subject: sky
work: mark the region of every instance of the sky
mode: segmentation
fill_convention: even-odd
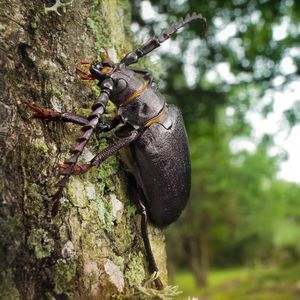
[[[295,101],[299,100],[299,92],[297,92],[297,87],[300,88],[300,82],[295,82],[282,92],[276,92],[273,94],[274,102],[273,112],[268,114],[268,115],[265,119],[257,108],[257,111],[248,111],[247,118],[253,127],[252,139],[247,139],[237,140],[232,142],[232,149],[235,151],[243,149],[246,149],[250,151],[254,151],[256,142],[265,134],[271,134],[274,138],[275,145],[270,150],[270,155],[287,154],[287,159],[281,163],[280,170],[277,177],[294,182],[300,182],[299,169],[300,159],[299,161],[300,145],[299,141],[300,133],[300,125],[296,126],[291,129],[287,123],[283,113],[285,110],[290,108]],[[271,101],[272,95],[266,95],[261,104]]]
[[[300,149],[300,144],[299,140],[300,134],[300,125],[295,126],[291,129],[288,125],[283,112],[291,107],[299,98],[300,79],[287,86],[283,92],[274,91],[268,92],[261,101],[259,106],[247,113],[246,117],[253,127],[253,133],[250,138],[238,139],[232,141],[231,146],[232,151],[238,151],[244,149],[251,151],[255,151],[255,145],[264,134],[271,134],[274,138],[275,145],[270,150],[270,155],[286,154],[287,159],[281,163],[280,170],[278,173],[278,177],[289,181],[300,182],[299,170],[300,161],[299,157]],[[185,53],[189,58],[185,64],[185,73],[189,73],[189,79],[188,83],[191,87],[197,79],[198,71],[193,65],[199,54],[199,48],[202,42],[194,40],[190,46],[189,53]],[[229,64],[223,62],[218,65],[206,75],[208,80],[214,81],[217,77],[230,83],[236,81],[229,68]],[[217,37],[221,43],[225,43],[236,33],[236,26],[232,23],[225,27],[222,23],[221,19],[215,18],[214,23],[221,28]],[[296,67],[293,63],[291,57],[300,55],[300,48],[295,48],[290,51],[282,61],[281,66],[282,75],[287,75],[294,72]],[[145,20],[158,19],[160,18],[162,23],[167,22],[164,18],[157,14],[149,1],[142,1],[141,5],[142,9],[142,16]],[[178,54],[179,48],[176,41],[167,40],[152,56],[154,60],[158,59],[160,51]],[[273,28],[273,39],[279,41],[287,36],[288,28],[288,19],[283,19],[281,23]],[[269,113],[265,119],[262,115],[261,112],[262,107],[274,99],[273,112]],[[148,34],[134,25],[133,25],[132,30],[138,34],[138,39]],[[274,83],[280,85],[283,79],[283,76],[275,78]],[[228,116],[234,113],[233,109],[228,108],[226,112]],[[184,0],[175,0],[179,2]]]
[[[265,134],[273,135],[275,144],[270,150],[270,155],[287,153],[287,159],[281,163],[280,169],[278,173],[278,177],[289,181],[300,182],[300,178],[298,169],[300,162],[299,158],[300,148],[299,138],[300,134],[300,125],[296,126],[291,129],[288,124],[284,116],[284,111],[292,107],[295,102],[300,100],[299,96],[300,80],[293,82],[286,86],[284,91],[270,91],[266,93],[264,97],[260,100],[260,104],[247,113],[246,118],[253,126],[253,133],[251,139],[242,139],[231,142],[231,147],[234,152],[243,149],[247,149],[254,152],[256,142]],[[295,72],[296,68],[291,57],[300,55],[300,49],[293,48],[283,59],[280,66],[283,76],[276,77],[274,81],[274,85],[280,85],[284,79],[283,75],[288,75]],[[273,39],[279,41],[287,36],[288,30],[288,21],[284,18],[281,24],[273,28]],[[215,72],[225,80],[230,83],[235,81],[234,75],[230,73],[229,65],[225,63],[221,63],[216,68]],[[230,24],[224,28],[223,24],[220,24],[221,30],[219,34],[219,41],[222,43],[228,42],[228,39],[235,34],[236,28],[234,24]],[[273,112],[269,113],[266,118],[260,113],[263,107],[274,99]],[[216,74],[211,74],[214,81]]]

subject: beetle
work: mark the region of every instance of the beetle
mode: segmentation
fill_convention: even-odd
[[[53,198],[52,216],[57,215],[63,191],[71,175],[84,173],[94,166],[98,166],[106,159],[124,147],[129,148],[131,156],[133,177],[134,182],[131,186],[133,198],[142,216],[141,229],[150,272],[153,273],[158,271],[150,245],[147,228],[148,218],[155,226],[162,228],[173,222],[179,217],[187,202],[189,196],[191,177],[190,157],[187,136],[182,116],[179,110],[173,105],[166,104],[164,97],[158,92],[157,87],[149,71],[131,67],[130,66],[159,46],[181,27],[194,20],[200,20],[202,27],[199,37],[204,38],[207,27],[206,19],[200,14],[194,13],[176,22],[158,36],[152,38],[138,49],[129,53],[118,63],[114,63],[110,58],[106,49],[106,56],[101,62],[90,64],[89,73],[79,69],[82,80],[98,80],[98,84],[101,89],[100,95],[97,101],[92,107],[92,112],[88,118],[70,113],[61,113],[41,108],[33,103],[28,106],[35,112],[34,117],[54,121],[71,122],[82,125],[83,135],[77,139],[77,145],[72,151],[72,155],[64,164],[60,164],[62,178],[58,181],[58,189]],[[111,130],[120,124],[124,124],[117,131],[117,140],[97,155],[87,164],[77,165],[78,160],[90,138],[94,132]],[[117,106],[118,110],[117,116],[108,123],[102,123],[101,116],[104,112],[109,99]],[[157,289],[163,288],[161,280],[157,277],[155,281]]]

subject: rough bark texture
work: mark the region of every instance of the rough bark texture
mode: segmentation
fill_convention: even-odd
[[[75,66],[82,60],[93,61],[100,57],[101,46],[109,46],[118,58],[131,49],[129,42],[130,6],[127,0],[90,1],[75,0],[70,4],[58,8],[59,15],[54,11],[44,9],[53,5],[54,1],[42,1],[0,0],[1,33],[0,48],[1,61],[0,112],[1,181],[0,232],[0,299],[109,299],[114,295],[129,295],[142,287],[149,276],[140,231],[140,218],[126,192],[126,172],[118,157],[111,157],[101,167],[81,176],[72,178],[68,185],[59,215],[54,219],[50,218],[51,196],[55,191],[55,184],[58,178],[55,165],[69,157],[69,152],[81,130],[78,126],[49,123],[31,119],[25,104],[32,102],[51,109],[88,114],[98,92],[94,84],[81,82],[75,74]],[[164,238],[160,230],[151,227],[150,236],[163,281],[166,282]],[[86,149],[81,162],[90,159],[92,155],[114,140],[110,133],[99,138],[95,136]],[[114,107],[110,106],[107,115],[113,115]]]

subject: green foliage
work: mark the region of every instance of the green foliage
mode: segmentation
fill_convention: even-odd
[[[299,298],[298,276],[299,272],[299,267],[294,267],[290,269],[256,267],[253,269],[236,269],[214,270],[209,276],[209,287],[198,288],[193,280],[192,273],[180,272],[176,274],[175,281],[183,291],[183,294],[175,299],[184,300],[194,297],[199,297],[199,299],[224,300],[238,299],[249,300],[295,300]]]

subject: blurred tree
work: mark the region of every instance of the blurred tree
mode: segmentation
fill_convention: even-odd
[[[236,262],[255,261],[261,261],[271,255],[270,250],[272,247],[272,234],[273,222],[276,218],[276,214],[271,218],[274,207],[274,202],[267,202],[268,195],[278,167],[278,159],[275,157],[270,157],[263,141],[254,153],[250,153],[246,151],[242,151],[234,156],[230,179],[230,186],[234,188],[232,195],[236,201],[238,220],[236,225],[234,238],[232,240],[230,252],[232,253]]]

